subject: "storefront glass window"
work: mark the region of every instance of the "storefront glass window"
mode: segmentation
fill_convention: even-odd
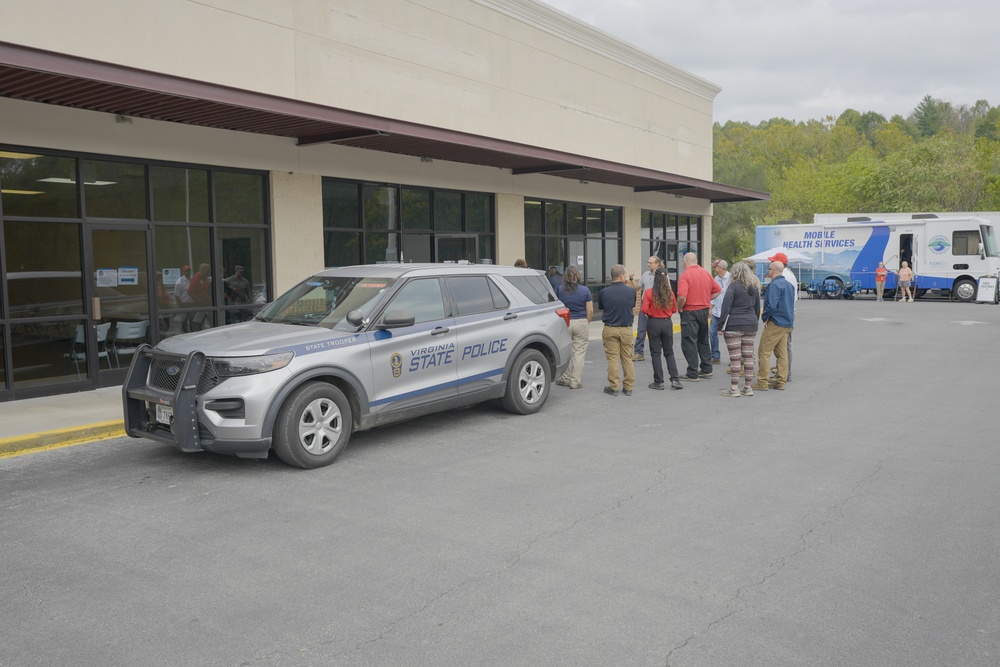
[[[361,228],[361,219],[359,201],[359,185],[323,179],[322,186],[324,227],[351,228]],[[349,264],[358,263],[356,261]]]
[[[218,230],[217,237],[222,259],[222,269],[219,275],[222,279],[222,295],[223,303],[226,308],[226,323],[245,321],[251,318],[256,311],[267,302],[269,284],[267,266],[265,236],[265,229],[225,227]]]
[[[324,260],[326,268],[357,265],[361,263],[361,232],[339,231],[326,231],[324,235]]]
[[[495,227],[493,209],[493,196],[488,194],[441,191],[397,185],[350,183],[323,178],[324,262],[326,267],[345,266],[361,263],[406,262],[438,262],[448,258],[441,248],[451,248],[452,240],[441,246],[438,242],[439,236],[457,233],[470,236],[467,242],[473,262],[476,258],[494,260],[495,246]]]
[[[460,193],[437,191],[434,195],[434,225],[435,231],[462,231],[462,197]]]
[[[209,204],[208,171],[199,169],[159,166],[150,166],[150,172],[152,191],[152,204],[153,220],[158,221],[209,223]]]
[[[246,225],[265,224],[265,180],[262,175],[221,171],[214,171],[212,175],[215,198],[215,213],[217,222],[223,224],[237,224]]]
[[[431,230],[431,222],[430,207],[431,195],[430,191],[407,188],[403,188],[401,201],[402,229],[407,230]]]
[[[0,200],[5,217],[76,218],[80,216],[78,202],[77,177],[77,159],[71,158],[0,150]]]
[[[621,262],[620,209],[605,207],[594,204],[525,200],[524,207],[526,220],[525,231],[526,259],[530,267],[545,270],[553,266],[562,274],[568,264],[577,265],[583,273],[584,285],[595,291],[610,282],[610,267]],[[544,211],[545,233],[540,233],[540,225],[527,224],[536,211]]]
[[[7,220],[4,224],[4,232],[7,286],[9,299],[8,317],[15,318],[47,317],[83,313],[83,294],[80,243],[80,227],[79,223],[23,222]]]
[[[143,164],[83,159],[80,165],[84,187],[85,201],[85,215],[89,218],[135,219],[148,219],[146,201],[146,168]]]

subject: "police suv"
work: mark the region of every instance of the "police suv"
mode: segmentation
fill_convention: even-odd
[[[323,271],[304,281],[266,307],[251,321],[168,338],[153,347],[145,345],[135,354],[123,388],[126,433],[169,443],[186,452],[207,451],[263,459],[271,448],[289,465],[312,468],[329,465],[344,448],[352,432],[491,399],[499,399],[508,411],[525,415],[539,411],[549,395],[551,380],[564,372],[571,358],[568,309],[556,299],[547,280],[535,270],[499,266],[402,264],[354,266]]]

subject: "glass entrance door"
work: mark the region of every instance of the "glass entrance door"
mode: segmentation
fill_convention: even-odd
[[[471,264],[478,263],[478,235],[436,235],[436,257],[438,262],[456,262],[466,261]]]
[[[121,226],[91,227],[89,232],[88,267],[88,318],[82,334],[77,336],[83,357],[76,362],[86,364],[89,376],[96,379],[98,387],[120,384],[138,346],[151,340],[150,300],[156,293],[155,277],[149,273],[150,260],[149,233],[145,228]]]

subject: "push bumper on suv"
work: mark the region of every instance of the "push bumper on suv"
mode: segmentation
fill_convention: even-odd
[[[252,458],[265,458],[271,445],[271,437],[247,440],[218,439],[199,417],[198,397],[212,389],[224,380],[216,374],[210,359],[200,352],[194,351],[185,356],[159,353],[147,344],[137,350],[123,386],[125,432],[132,437],[143,437],[170,444],[184,452],[206,451]]]

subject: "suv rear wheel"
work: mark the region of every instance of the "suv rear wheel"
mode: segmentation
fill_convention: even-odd
[[[507,383],[506,391],[502,401],[504,408],[510,412],[520,414],[533,414],[539,411],[546,401],[550,388],[549,367],[548,362],[542,353],[533,349],[526,349],[519,354],[511,368]]]
[[[289,396],[280,410],[274,429],[274,449],[280,459],[290,465],[303,468],[317,468],[330,464],[345,447],[351,435],[352,417],[349,401],[339,388],[324,382],[311,382],[300,387]]]

